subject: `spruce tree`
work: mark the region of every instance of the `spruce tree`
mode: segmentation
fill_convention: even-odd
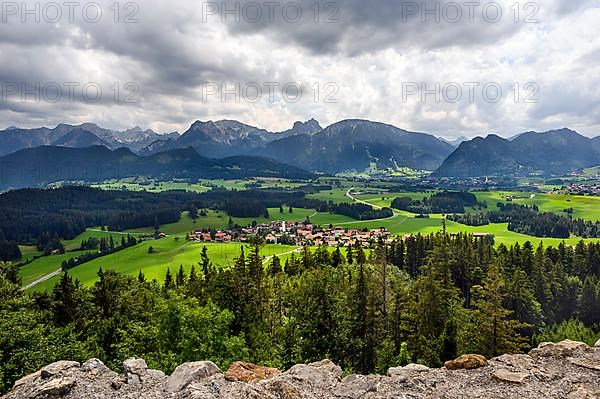
[[[279,256],[273,255],[268,270],[269,275],[274,276],[275,276],[281,272],[282,272],[282,268]]]
[[[348,244],[347,248],[346,249],[346,255],[347,261],[349,265],[352,265],[354,261],[353,253],[353,249],[351,244]]]
[[[163,286],[165,290],[170,290],[175,289],[175,284],[170,268],[168,268],[166,273]]]
[[[364,251],[361,244],[358,241],[355,245],[356,249],[356,261],[358,265],[365,265],[367,261],[367,259]]]
[[[77,287],[70,275],[66,271],[61,277],[60,281],[54,288],[52,292],[54,321],[58,326],[66,326],[74,320],[77,314],[78,302],[76,293]]]
[[[179,288],[185,286],[187,280],[187,276],[184,270],[183,265],[180,265],[180,267],[176,276],[176,286]]]
[[[580,320],[587,326],[590,327],[600,324],[600,294],[597,283],[592,277],[587,277],[584,282],[581,292],[579,300],[578,312]]]
[[[337,246],[331,257],[331,265],[335,268],[339,267],[344,261],[343,256],[340,249],[340,246]]]
[[[512,312],[508,310],[504,307],[505,297],[505,282],[503,277],[501,268],[498,262],[494,262],[490,267],[484,282],[481,298],[475,302],[477,312],[476,316],[479,342],[479,352],[489,358],[500,355],[504,353],[518,353],[525,349],[527,345],[526,339],[518,331],[528,325],[512,319]]]

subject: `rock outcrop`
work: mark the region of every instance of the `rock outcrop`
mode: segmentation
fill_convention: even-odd
[[[445,362],[444,367],[449,370],[458,370],[463,369],[467,370],[474,369],[487,366],[488,362],[484,356],[475,354],[467,354],[461,356],[457,359]]]
[[[544,343],[527,354],[505,355],[488,360],[479,355],[467,355],[448,363],[442,369],[433,369],[417,364],[391,368],[386,376],[343,375],[341,368],[328,360],[306,365],[297,365],[282,373],[276,370],[246,363],[235,363],[226,375],[213,362],[196,362],[180,365],[169,378],[159,371],[149,369],[145,361],[136,358],[124,361],[122,374],[111,371],[99,359],[92,359],[82,365],[66,361],[54,363],[16,382],[12,391],[1,399],[164,399],[312,399],[316,398],[339,399],[377,399],[456,398],[585,399],[600,398],[600,349],[577,342],[564,341],[556,344]]]
[[[238,361],[233,363],[225,375],[225,378],[230,381],[235,381],[251,383],[255,383],[259,381],[271,378],[279,374],[279,370],[272,368],[260,366],[251,363],[241,362]]]

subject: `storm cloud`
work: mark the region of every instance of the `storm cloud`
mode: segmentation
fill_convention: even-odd
[[[285,130],[295,121],[315,117],[324,125],[346,118],[366,118],[447,137],[472,136],[494,132],[507,137],[517,132],[570,126],[591,137],[600,134],[600,103],[598,55],[600,51],[600,2],[596,0],[527,2],[502,1],[494,2],[367,0],[270,2],[225,0],[213,2],[163,1],[147,2],[82,2],[70,9],[61,2],[0,2],[0,128],[50,126],[62,123],[93,122],[110,128],[125,129],[137,125],[165,132],[185,130],[195,120],[235,119],[272,130]]]

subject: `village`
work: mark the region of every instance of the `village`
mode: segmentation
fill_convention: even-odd
[[[365,248],[371,248],[381,240],[391,242],[391,234],[386,228],[360,230],[332,226],[325,228],[306,222],[287,222],[273,221],[267,224],[257,224],[256,226],[235,228],[221,231],[196,231],[188,236],[188,240],[199,242],[245,242],[251,237],[258,236],[263,237],[267,244],[276,244],[306,246],[328,246],[333,247],[353,245],[358,244]]]
[[[573,183],[568,186],[567,190],[570,194],[579,195],[600,196],[600,183],[589,184],[579,183]]]

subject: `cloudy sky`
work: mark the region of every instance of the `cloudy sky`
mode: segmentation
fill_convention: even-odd
[[[0,128],[50,126],[60,123],[93,122],[109,128],[124,129],[137,125],[162,132],[186,130],[194,120],[235,119],[275,131],[288,129],[294,121],[315,118],[325,126],[341,119],[362,118],[385,122],[402,128],[449,137],[483,135],[492,132],[505,136],[528,130],[542,131],[567,126],[589,136],[600,135],[600,0],[567,0],[475,2],[380,0],[333,0],[192,2],[188,0],[116,2],[112,0],[93,2],[14,2],[0,2]]]

